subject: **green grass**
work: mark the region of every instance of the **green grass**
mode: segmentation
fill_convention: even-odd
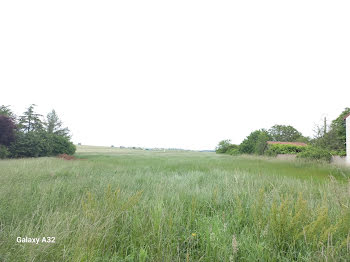
[[[348,261],[350,254],[350,170],[327,164],[296,161],[286,162],[274,159],[244,156],[236,157],[212,153],[132,150],[110,148],[78,147],[77,160],[70,161],[54,158],[0,160],[0,261],[258,261]],[[44,243],[34,244],[16,243],[16,237],[56,237],[55,244]]]

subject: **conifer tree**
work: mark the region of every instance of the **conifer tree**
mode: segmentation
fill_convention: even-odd
[[[19,128],[23,131],[27,133],[35,131],[42,131],[43,129],[43,123],[40,118],[42,117],[42,115],[35,113],[34,110],[35,104],[31,104],[19,119]]]
[[[51,112],[47,114],[47,118],[45,123],[46,131],[50,134],[55,134],[60,136],[69,137],[69,129],[66,127],[62,127],[62,122],[59,118],[55,110],[52,110]]]

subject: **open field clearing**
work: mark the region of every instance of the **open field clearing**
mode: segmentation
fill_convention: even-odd
[[[76,154],[77,160],[67,160],[56,158],[0,160],[0,261],[258,261],[350,261],[350,170],[322,163],[290,162],[258,157],[220,155],[213,153],[158,151],[152,151],[80,146]],[[39,243],[17,243],[17,237],[40,238]],[[55,243],[44,243],[42,237],[55,237]]]

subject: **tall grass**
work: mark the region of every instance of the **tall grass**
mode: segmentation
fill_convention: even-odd
[[[111,151],[95,153],[87,150],[76,155],[82,160],[69,161],[53,158],[10,160],[0,160],[0,261],[258,261],[347,261],[350,255],[350,170],[327,165],[303,162],[283,162],[264,158],[223,156],[210,153],[182,152],[147,152],[115,149]],[[37,237],[51,236],[56,237],[56,244],[43,243],[35,244],[15,242],[18,236]]]

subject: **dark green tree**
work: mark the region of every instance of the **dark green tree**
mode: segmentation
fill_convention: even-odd
[[[252,132],[249,136],[247,136],[239,146],[239,149],[240,153],[247,154],[252,154],[256,153],[257,154],[261,154],[265,149],[266,140],[267,141],[271,139],[271,137],[268,132],[264,129],[260,129],[262,130],[257,130]]]
[[[11,153],[11,157],[17,158],[18,157],[35,157],[50,156],[50,145],[48,137],[46,132],[17,132],[16,137],[16,141],[8,148]]]
[[[24,132],[43,131],[43,127],[44,127],[43,123],[40,118],[42,117],[42,115],[35,113],[34,110],[35,104],[31,104],[19,119],[19,128]]]
[[[263,155],[267,149],[267,141],[271,140],[271,136],[265,131],[261,132],[260,132],[256,140],[255,148],[254,153],[256,154]]]
[[[284,125],[275,125],[269,129],[268,132],[271,137],[273,141],[293,142],[295,142],[302,137],[302,135],[298,130],[293,127],[289,125],[288,126]]]
[[[336,145],[337,143],[338,150],[345,150],[346,146],[346,122],[344,118],[349,114],[350,114],[350,108],[345,108],[341,114],[334,120],[332,122],[330,128],[331,130],[329,131],[334,132],[334,136],[336,137]]]
[[[346,129],[344,117],[350,114],[350,108],[345,108],[341,114],[337,118],[331,122],[331,124],[328,129],[328,132],[319,132],[319,130],[322,130],[322,127],[317,127],[315,134],[314,140],[312,142],[314,146],[332,151],[336,151],[340,153],[345,151],[346,147]]]
[[[31,104],[20,118],[17,130],[15,134],[15,141],[8,146],[8,150],[10,157],[30,157],[53,156],[59,154],[74,154],[76,147],[70,140],[68,128],[63,128],[62,123],[54,110],[48,114],[46,123],[41,120],[42,116],[34,111],[35,104]]]
[[[50,150],[49,154],[51,155],[66,154],[70,155],[74,154],[76,150],[76,146],[70,141],[69,141],[68,137],[55,134],[48,134],[49,136],[49,142]]]

